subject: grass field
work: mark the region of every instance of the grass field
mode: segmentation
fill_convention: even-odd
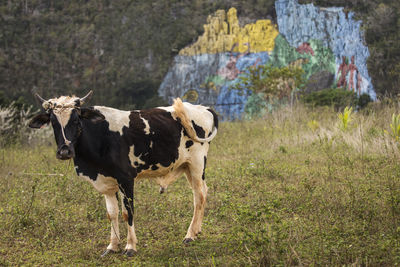
[[[393,112],[398,113],[398,106],[372,108],[352,115],[352,120],[346,128],[341,125],[337,113],[329,108],[312,110],[299,106],[291,109],[283,109],[256,121],[222,123],[216,138],[212,143],[207,163],[206,180],[209,190],[201,237],[187,247],[181,244],[193,214],[192,194],[185,178],[180,179],[169,187],[166,194],[160,195],[156,184],[147,179],[135,184],[135,223],[138,240],[138,253],[131,259],[119,254],[99,258],[109,241],[110,225],[107,218],[104,198],[87,183],[75,175],[72,162],[63,162],[55,160],[55,146],[25,145],[0,148],[0,266],[30,265],[133,266],[260,266],[321,266],[400,266],[400,182],[399,145],[390,127]],[[121,219],[122,249],[126,241],[126,229]]]

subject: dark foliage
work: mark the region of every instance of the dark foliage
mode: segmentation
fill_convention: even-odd
[[[346,90],[339,88],[337,89],[333,88],[331,89],[326,89],[308,94],[303,95],[301,98],[303,102],[312,106],[333,106],[337,110],[341,110],[348,106],[356,106],[358,103],[358,99],[357,94],[351,91]]]
[[[249,21],[268,16],[274,18],[274,0],[254,0],[250,2],[243,0],[224,0],[170,1],[162,0],[154,1],[140,0],[130,1],[126,0],[118,1],[101,0],[97,1],[69,1],[17,0],[0,2],[0,105],[5,105],[22,96],[25,103],[34,103],[32,91],[38,92],[45,98],[67,93],[79,95],[83,95],[89,90],[95,90],[93,102],[123,108],[140,108],[164,103],[157,95],[157,90],[173,58],[182,48],[195,41],[202,31],[208,15],[219,9],[227,9],[233,6],[237,7],[239,15]]]

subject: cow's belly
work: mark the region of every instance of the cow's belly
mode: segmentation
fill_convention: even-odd
[[[171,169],[173,169],[173,165],[166,167],[160,167],[156,170],[148,169],[147,170],[143,170],[139,173],[138,173],[136,178],[140,179],[145,178],[153,178],[157,177],[164,176],[171,172]]]
[[[100,174],[98,174],[96,180],[91,179],[87,176],[80,174],[79,175],[80,177],[92,184],[93,187],[100,193],[109,195],[114,194],[119,190],[118,184],[116,179],[111,177],[107,177]]]

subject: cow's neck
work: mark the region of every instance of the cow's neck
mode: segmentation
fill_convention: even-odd
[[[108,122],[105,121],[97,123],[93,123],[88,120],[82,120],[82,133],[78,139],[78,142],[76,148],[76,158],[75,162],[83,161],[88,162],[96,164],[106,165],[111,162],[110,155],[113,154],[111,150],[115,150],[119,149],[118,143],[119,145],[120,139],[119,134],[114,133],[108,130]]]

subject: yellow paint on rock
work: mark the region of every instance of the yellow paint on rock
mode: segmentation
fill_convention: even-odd
[[[254,23],[245,25],[244,27],[240,27],[236,9],[232,7],[227,13],[223,10],[218,10],[212,15],[208,16],[207,20],[207,24],[204,25],[204,34],[198,38],[197,42],[181,50],[179,54],[188,56],[208,53],[212,54],[230,51],[233,47],[233,52],[238,52],[243,53],[247,51],[252,52],[262,52],[266,51],[271,52],[274,48],[275,43],[274,41],[279,33],[276,26],[269,20],[259,20]]]

